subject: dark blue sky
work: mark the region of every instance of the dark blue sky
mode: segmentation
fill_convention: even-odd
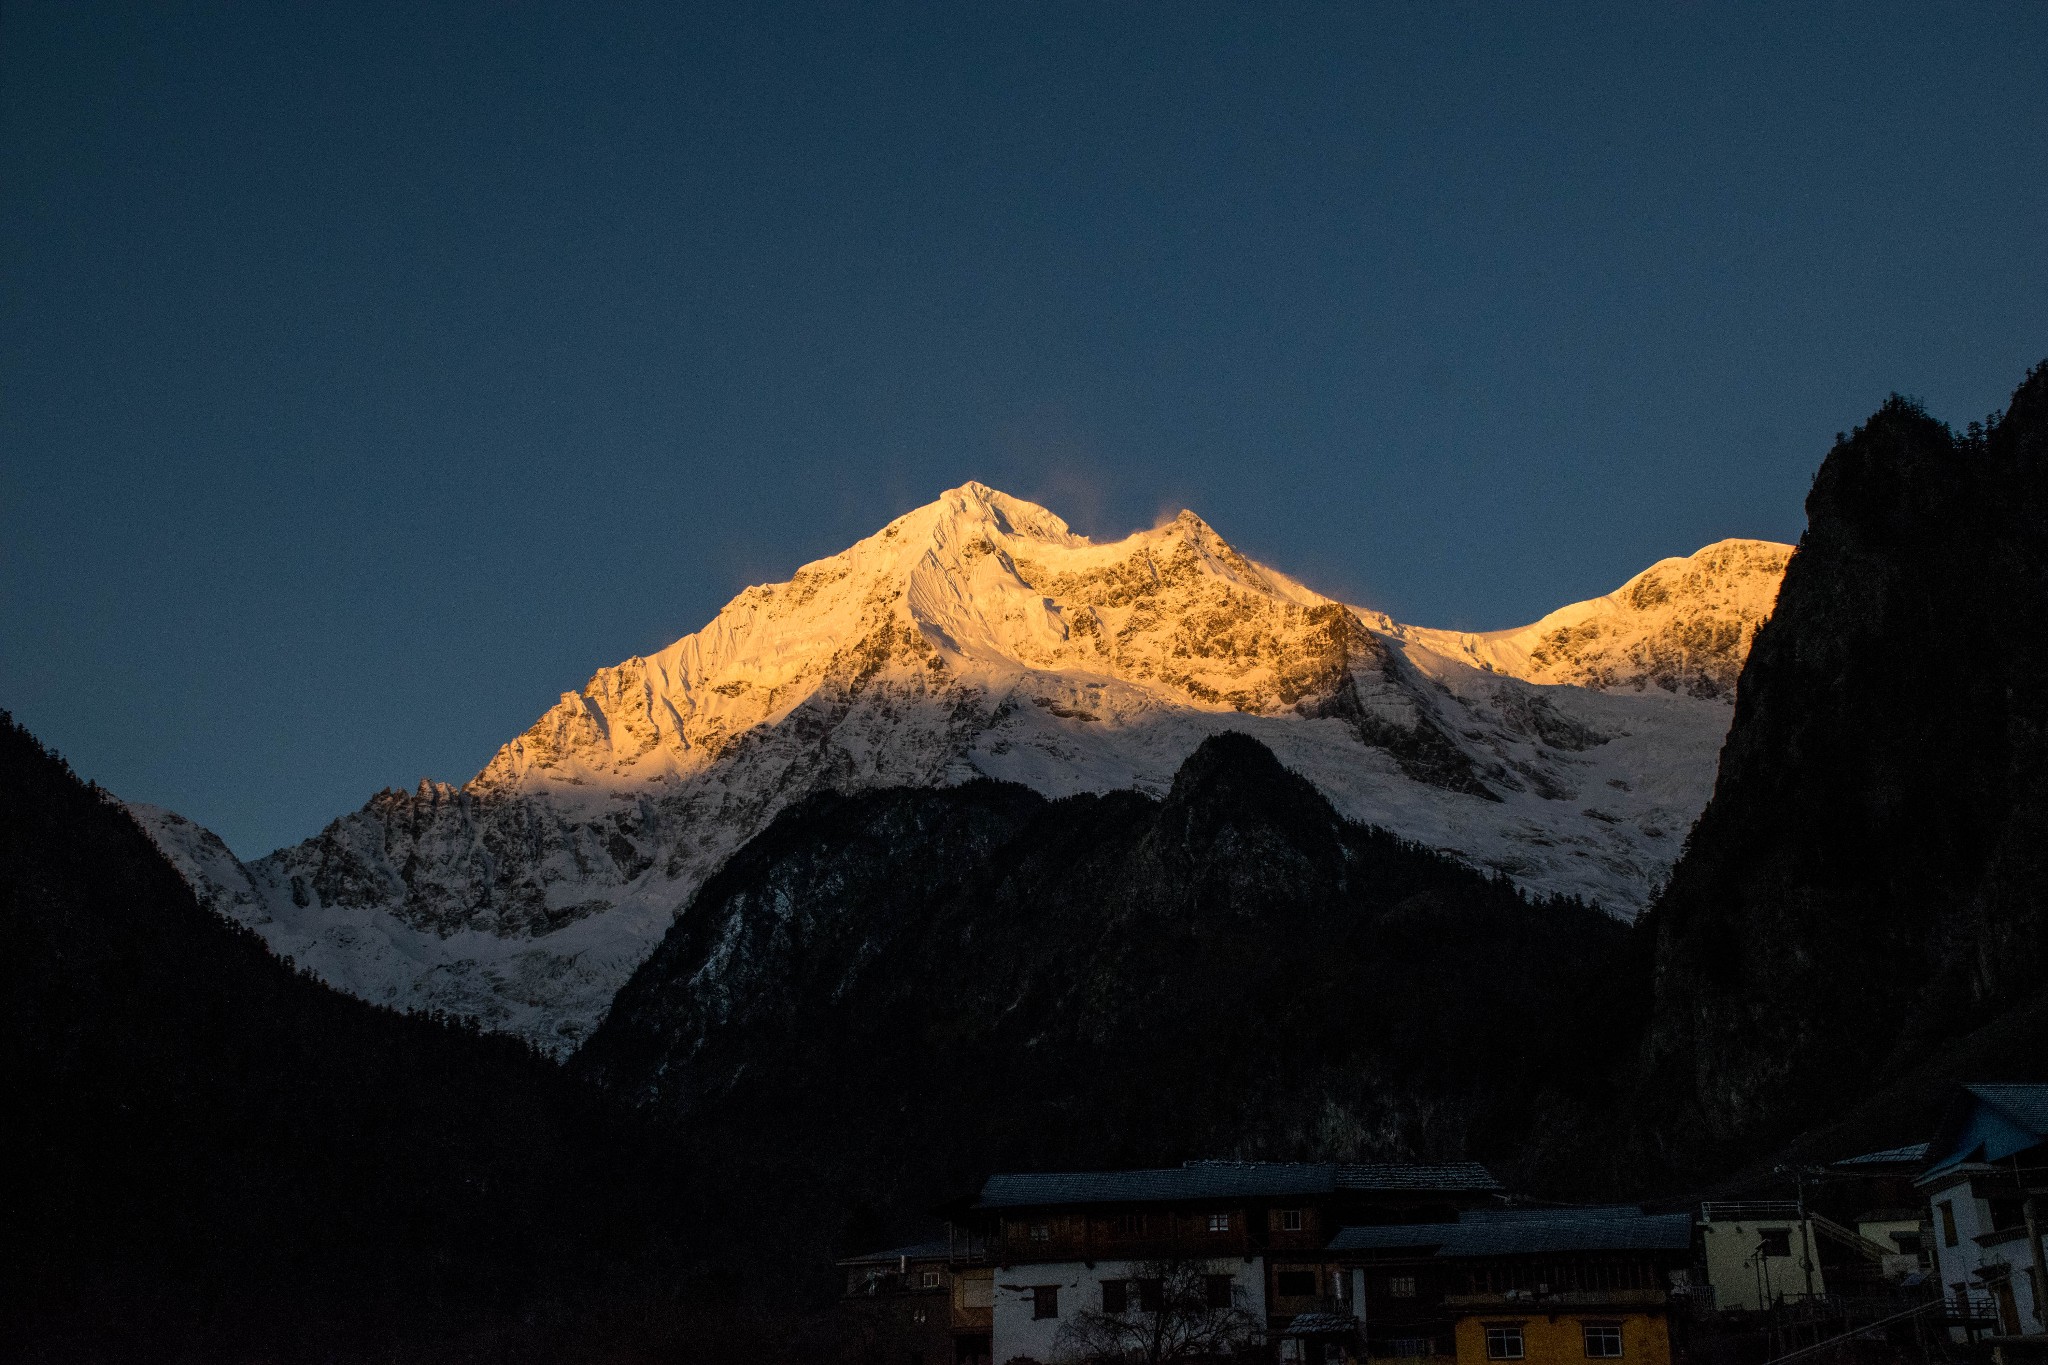
[[[117,793],[177,807],[251,854],[308,834],[382,785],[462,777],[591,670],[694,630],[743,584],[777,579],[970,476],[1043,500],[1088,533],[1113,536],[1190,505],[1244,550],[1328,590],[1425,624],[1497,628],[1609,588],[1654,559],[1733,534],[1796,539],[1805,487],[1832,437],[1900,388],[1957,423],[1997,406],[2048,347],[2048,5],[1271,6],[1206,4],[842,6],[89,6],[12,0],[0,12],[0,535],[0,703]]]

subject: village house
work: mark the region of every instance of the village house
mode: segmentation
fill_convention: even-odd
[[[1328,1263],[1353,1279],[1359,1348],[1373,1358],[1454,1361],[1459,1365],[1525,1361],[1543,1365],[1619,1360],[1636,1365],[1668,1365],[1672,1357],[1670,1310],[1674,1285],[1685,1283],[1693,1245],[1692,1218],[1686,1214],[1647,1215],[1634,1206],[1570,1209],[1469,1209],[1445,1224],[1346,1227],[1328,1245]],[[1282,1338],[1281,1360],[1324,1365],[1349,1357],[1332,1351],[1333,1342],[1305,1339],[1297,1346]]]
[[[991,1292],[988,1269],[970,1264],[957,1239],[945,1239],[849,1257],[837,1263],[845,1275],[839,1334],[846,1353],[854,1359],[880,1365],[987,1365]]]
[[[1828,1289],[1819,1251],[1819,1233],[1812,1215],[1796,1201],[1716,1201],[1700,1205],[1699,1227],[1705,1272],[1715,1308],[1721,1311],[1762,1311],[1780,1302],[1819,1299]]]
[[[1464,1208],[1499,1204],[1505,1191],[1476,1163],[1417,1165],[1193,1161],[1178,1167],[1129,1171],[997,1174],[970,1205],[953,1210],[952,1276],[988,1275],[990,1304],[984,1338],[953,1321],[953,1356],[936,1356],[935,1308],[922,1320],[896,1318],[903,1336],[887,1345],[870,1333],[879,1365],[940,1365],[940,1361],[1049,1361],[1073,1352],[1078,1333],[1165,1311],[1169,1282],[1179,1281],[1192,1291],[1191,1317],[1227,1320],[1252,1340],[1356,1339],[1352,1280],[1330,1272],[1324,1250],[1337,1230],[1349,1224],[1452,1221]],[[921,1261],[888,1252],[848,1259],[848,1331],[865,1328],[875,1315],[862,1316],[863,1273],[924,1275]],[[908,1303],[918,1290],[890,1288]],[[888,1270],[891,1255],[903,1261],[900,1273]]]
[[[1928,1146],[1925,1167],[1915,1183],[1930,1205],[1934,1275],[1953,1303],[1952,1330],[1959,1339],[1973,1335],[1976,1322],[1995,1316],[1997,1333],[2008,1338],[2048,1336],[2043,1237],[2048,1216],[2048,1085],[1980,1085],[1963,1086]]]

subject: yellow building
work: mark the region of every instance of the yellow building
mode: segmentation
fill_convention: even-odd
[[[1501,1361],[1520,1361],[1530,1365],[1584,1365],[1589,1361],[1614,1360],[1636,1365],[1669,1365],[1672,1353],[1668,1320],[1662,1307],[1630,1310],[1594,1307],[1590,1311],[1533,1313],[1489,1311],[1459,1315],[1455,1328],[1456,1358],[1462,1365]]]
[[[1672,1285],[1683,1280],[1692,1252],[1693,1224],[1689,1214],[1646,1215],[1636,1207],[1467,1211],[1455,1223],[1345,1228],[1330,1245],[1361,1276],[1361,1343],[1368,1356],[1442,1356],[1448,1345],[1459,1365],[1583,1365],[1589,1362],[1624,1362],[1628,1365],[1671,1365],[1669,1307]]]

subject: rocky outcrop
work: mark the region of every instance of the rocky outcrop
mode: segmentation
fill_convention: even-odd
[[[1658,973],[1646,1095],[1655,1161],[1677,1171],[1717,1168],[1812,1124],[2048,982],[2048,589],[2048,365],[2023,383],[2002,420],[1960,436],[1898,397],[1831,450],[1807,500],[1809,526],[1745,667],[1714,794],[1652,915]]]
[[[1613,919],[1576,902],[1531,903],[1506,882],[1342,818],[1316,790],[1242,733],[1204,740],[1158,802],[1129,792],[1049,800],[1012,783],[817,795],[788,810],[717,873],[636,973],[573,1066],[615,1094],[675,1122],[680,1150],[745,1184],[755,1176],[827,1219],[862,1205],[900,1215],[972,1186],[989,1170],[1169,1162],[1196,1155],[1377,1160],[1513,1153],[1543,1115],[1574,1107],[1615,1047],[1610,988],[1627,932]]]

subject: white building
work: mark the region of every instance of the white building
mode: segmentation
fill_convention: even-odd
[[[1963,1087],[1929,1146],[1927,1168],[1914,1183],[1930,1202],[1934,1272],[1952,1304],[1951,1318],[1957,1338],[1975,1334],[1979,1321],[2005,1336],[2048,1334],[2048,1296],[2044,1296],[2044,1214],[2048,1214],[2048,1085],[1971,1085]]]
[[[996,1269],[992,1353],[997,1365],[1020,1358],[1050,1363],[1063,1355],[1060,1333],[1084,1314],[1111,1314],[1135,1321],[1154,1310],[1147,1293],[1157,1293],[1157,1262],[1107,1259],[1091,1263],[1075,1261],[1023,1262]],[[1195,1263],[1188,1269],[1202,1278],[1211,1307],[1244,1310],[1263,1328],[1266,1314],[1264,1260],[1260,1257],[1225,1256]]]
[[[1816,1298],[1826,1292],[1812,1219],[1805,1217],[1797,1203],[1788,1202],[1745,1201],[1703,1203],[1699,1224],[1708,1280],[1717,1310],[1762,1310],[1777,1302]]]

